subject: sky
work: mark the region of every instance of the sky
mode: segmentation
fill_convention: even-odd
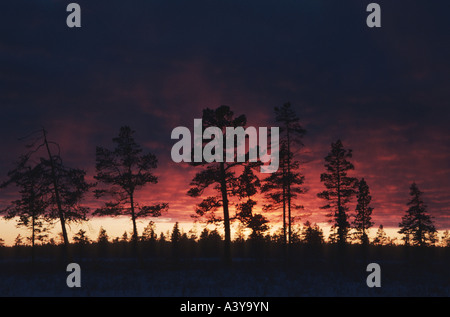
[[[91,179],[95,172],[95,146],[113,147],[112,140],[124,124],[136,130],[136,140],[147,151],[157,155],[159,163],[156,173],[160,183],[144,188],[139,194],[142,201],[169,202],[170,210],[159,219],[142,219],[141,227],[149,220],[170,226],[176,221],[188,224],[198,201],[185,195],[196,169],[172,162],[170,133],[177,126],[193,127],[193,118],[200,118],[203,109],[227,105],[238,115],[246,114],[249,126],[275,126],[273,108],[290,101],[307,132],[303,140],[305,146],[299,154],[308,192],[298,202],[306,207],[296,215],[299,223],[309,221],[326,224],[325,211],[318,209],[324,203],[315,196],[325,188],[320,182],[320,173],[324,172],[324,160],[332,142],[341,139],[345,147],[352,149],[355,168],[349,175],[365,179],[371,189],[374,225],[395,229],[406,211],[410,184],[415,181],[424,193],[424,199],[438,229],[450,229],[450,77],[449,4],[445,1],[378,1],[381,7],[381,28],[369,28],[366,24],[368,1],[352,0],[338,1],[172,1],[133,1],[132,5],[123,1],[77,1],[81,8],[81,28],[68,28],[66,22],[68,1],[20,0],[2,4],[0,16],[0,133],[1,137],[0,180],[4,180],[16,159],[26,151],[26,142],[18,139],[42,127],[47,130],[50,139],[60,144],[62,158],[67,165],[85,169]],[[0,220],[0,236],[9,242],[18,232],[13,223]],[[131,231],[131,225],[128,220],[115,219],[116,232]],[[12,190],[0,191],[0,204],[5,205],[15,196]],[[109,224],[112,220],[103,218],[90,221],[96,230],[101,223]],[[276,214],[267,215],[275,225],[280,218]],[[89,204],[94,208],[97,202],[88,197]]]

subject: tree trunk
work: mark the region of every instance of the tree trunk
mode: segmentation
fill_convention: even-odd
[[[288,214],[288,236],[289,246],[292,242],[292,238],[291,219],[291,192],[290,188],[291,182],[291,173],[290,166],[291,162],[290,151],[290,140],[289,129],[290,128],[286,127],[287,133],[287,194]]]
[[[133,234],[132,241],[133,239],[133,244],[136,245],[138,238],[137,227],[136,223],[136,219],[134,205],[134,197],[133,193],[130,193],[130,201],[131,213],[133,229]]]
[[[133,190],[130,194],[130,201],[131,213],[133,229],[132,242],[132,251],[134,256],[137,260],[139,265],[142,266],[143,264],[142,260],[143,261],[140,250],[138,248],[138,235],[136,221],[136,217],[134,201],[134,192]]]
[[[340,166],[338,161],[337,168],[337,216],[336,223],[338,227],[337,229],[338,231],[338,244],[341,245],[345,244],[344,238],[343,227],[342,219],[343,219],[341,203],[341,199],[340,178]]]
[[[32,183],[30,187],[30,201],[28,206],[30,213],[31,211],[32,223],[32,230],[31,241],[32,247],[31,252],[32,262],[34,262],[35,258],[35,213],[34,202],[35,198],[34,191],[34,183]]]
[[[223,203],[224,223],[225,238],[224,245],[224,258],[226,265],[230,265],[232,261],[231,256],[231,239],[230,224],[228,202],[225,174],[224,162],[220,162],[220,179],[222,199]]]
[[[32,251],[31,249],[32,255],[32,262],[34,262],[35,258],[35,212],[33,208],[32,210],[32,236],[31,240],[32,244]]]
[[[58,210],[59,217],[62,229],[63,238],[64,240],[64,244],[66,251],[67,251],[69,244],[69,242],[65,225],[65,220],[59,193],[56,176],[54,163],[48,143],[46,136],[46,132],[43,128],[44,140],[49,158],[51,167],[52,178],[57,206]]]
[[[282,194],[283,214],[283,251],[284,261],[287,263],[289,257],[288,254],[287,234],[286,225],[286,202],[287,204],[286,197],[286,173],[284,163],[283,164],[283,173]]]
[[[282,194],[283,213],[283,242],[286,247],[287,242],[286,229],[286,187],[284,177],[285,179],[285,171],[283,166],[283,175]]]

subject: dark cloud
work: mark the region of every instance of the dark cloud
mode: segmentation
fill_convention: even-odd
[[[199,117],[203,108],[227,104],[238,114],[247,114],[250,124],[270,125],[273,107],[289,101],[295,106],[308,131],[305,139],[312,165],[306,172],[315,191],[320,188],[321,161],[327,153],[330,143],[341,137],[354,151],[360,177],[366,175],[372,181],[382,214],[398,219],[403,211],[395,208],[407,199],[409,181],[415,179],[428,193],[432,206],[448,226],[448,201],[444,193],[449,191],[450,134],[449,77],[450,48],[448,41],[450,23],[446,15],[450,5],[445,1],[378,1],[382,8],[382,29],[368,29],[365,24],[367,1],[209,1],[133,1],[133,5],[120,1],[78,1],[82,9],[82,29],[66,28],[66,1],[16,1],[3,4],[0,22],[0,104],[2,111],[0,130],[6,150],[0,159],[0,167],[4,174],[24,147],[16,138],[45,125],[53,139],[63,144],[63,152],[77,165],[92,169],[96,144],[109,144],[121,125],[128,124],[137,131],[139,141],[157,154],[162,162],[170,159],[170,131],[177,125],[191,126],[194,118]],[[182,171],[165,163],[166,169],[160,173],[179,179]],[[179,194],[184,190],[164,180],[165,187]],[[318,204],[311,195],[308,206],[316,211]],[[161,191],[163,197],[175,197]]]

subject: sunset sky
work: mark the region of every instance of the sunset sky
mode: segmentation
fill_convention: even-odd
[[[5,180],[16,159],[25,152],[26,142],[17,140],[44,125],[51,140],[60,143],[62,157],[67,165],[87,170],[89,180],[95,173],[95,146],[113,147],[112,140],[124,124],[135,129],[137,142],[158,158],[158,184],[146,187],[139,195],[142,200],[170,203],[169,212],[155,220],[164,231],[176,221],[190,224],[195,204],[200,201],[185,195],[196,168],[172,162],[169,151],[175,142],[169,137],[173,128],[184,125],[193,130],[193,119],[201,117],[202,109],[228,105],[237,115],[246,114],[250,126],[275,126],[273,108],[290,100],[307,132],[303,140],[305,146],[299,155],[309,191],[297,201],[306,208],[299,213],[299,223],[309,221],[326,224],[325,212],[319,209],[324,203],[315,196],[325,188],[319,180],[331,143],[341,139],[345,147],[352,149],[355,169],[350,175],[367,180],[372,196],[374,230],[381,224],[395,231],[406,209],[410,185],[414,180],[424,193],[424,198],[438,230],[450,229],[450,26],[448,1],[378,1],[382,10],[382,28],[372,29],[366,26],[366,6],[371,1],[196,1],[133,1],[132,5],[123,1],[80,1],[82,28],[73,29],[66,27],[66,1],[32,0],[4,2],[0,11],[0,132],[1,136],[0,181]],[[101,218],[85,225],[95,237],[102,223],[113,237],[131,229],[130,220]],[[13,222],[0,219],[0,236],[10,245],[18,232]],[[5,207],[14,197],[14,188],[0,192],[0,204]],[[279,214],[267,215],[273,225],[280,221]],[[86,201],[95,209],[97,202],[89,196]],[[140,221],[140,231],[150,219]],[[59,233],[58,223],[52,232]],[[71,233],[75,233],[79,227],[73,226]]]

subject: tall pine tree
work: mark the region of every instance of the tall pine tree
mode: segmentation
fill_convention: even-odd
[[[324,184],[327,189],[317,194],[318,197],[327,201],[327,204],[320,208],[330,210],[328,216],[333,218],[333,228],[337,229],[337,242],[341,244],[345,244],[350,226],[347,213],[349,209],[347,205],[356,192],[357,178],[347,176],[347,172],[354,169],[353,164],[348,159],[352,158],[352,153],[351,149],[347,150],[344,148],[342,143],[339,139],[337,142],[331,144],[331,151],[325,158],[325,163],[326,173],[321,174],[320,179]]]
[[[34,138],[32,144],[27,145],[29,152],[22,156],[16,168],[9,173],[10,178],[8,182],[14,182],[24,189],[17,181],[21,179],[28,182],[26,191],[31,195],[34,190],[35,198],[43,199],[40,209],[46,219],[58,219],[60,223],[62,232],[61,231],[66,253],[68,251],[69,241],[66,227],[67,223],[85,221],[89,208],[81,204],[84,197],[92,185],[85,181],[86,172],[81,169],[68,167],[63,163],[60,146],[47,138],[47,131],[44,129],[33,132]],[[45,204],[45,211],[42,210]],[[28,168],[28,172],[24,171]]]
[[[237,142],[235,142],[234,153],[234,160],[225,162],[224,160],[217,162],[218,161],[207,162],[204,160],[201,162],[191,162],[192,166],[204,167],[201,171],[197,172],[190,184],[191,186],[187,194],[192,197],[203,197],[202,201],[198,204],[195,211],[198,217],[206,216],[209,222],[223,222],[225,235],[224,244],[224,259],[226,263],[231,264],[231,236],[230,215],[229,208],[231,204],[230,197],[235,191],[236,182],[235,167],[244,164],[236,160],[237,150]],[[209,127],[218,127],[222,132],[221,138],[225,139],[226,127],[244,127],[247,121],[245,115],[235,117],[234,114],[228,106],[223,105],[215,109],[207,108],[203,110],[202,119],[202,132]],[[206,190],[212,187],[216,193],[206,197],[202,196]],[[214,213],[221,207],[223,212],[223,217],[218,216]],[[222,157],[225,158],[227,154],[222,146]],[[208,142],[203,141],[202,147]]]
[[[279,153],[280,157],[279,164],[279,169],[271,174],[263,180],[261,188],[261,192],[265,198],[268,203],[264,205],[265,211],[275,211],[281,209],[282,211],[282,232],[281,236],[283,244],[287,245],[287,233],[286,210],[287,203],[286,186],[286,169],[284,155],[286,152],[284,144],[280,144],[280,149]]]
[[[281,206],[283,211],[283,237],[285,242],[292,243],[292,209],[299,209],[303,206],[292,203],[298,196],[306,191],[303,186],[304,180],[304,176],[300,171],[300,162],[296,158],[297,154],[303,146],[302,138],[307,131],[300,125],[300,120],[290,103],[288,102],[281,107],[275,107],[276,122],[280,125],[280,159],[279,170],[266,178],[262,190],[269,202],[265,209],[272,210]]]
[[[105,203],[105,205],[94,212],[94,215],[107,216],[113,216],[126,215],[131,217],[133,229],[132,240],[135,246],[138,240],[138,234],[136,222],[137,218],[144,218],[150,216],[156,217],[168,209],[168,203],[160,203],[152,205],[141,205],[136,200],[136,192],[148,184],[157,184],[158,178],[153,174],[153,170],[157,168],[157,160],[156,156],[150,153],[144,154],[140,145],[136,143],[133,136],[135,132],[128,126],[120,127],[119,136],[112,139],[116,146],[114,150],[110,150],[102,147],[96,147],[96,175],[93,177],[100,182],[99,186],[103,185],[105,188],[100,188],[95,190],[96,196],[98,198],[105,196],[113,197],[112,201]]]

